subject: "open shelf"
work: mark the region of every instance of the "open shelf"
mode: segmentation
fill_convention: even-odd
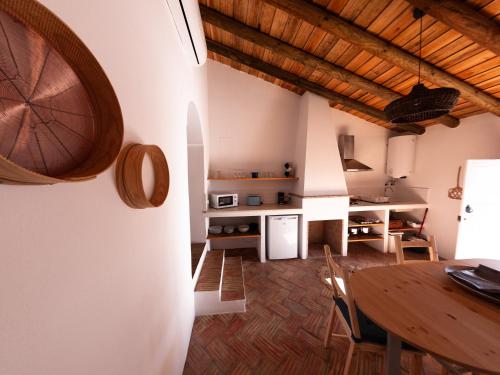
[[[414,231],[419,231],[420,229],[420,227],[415,227],[417,228],[411,227],[402,227],[404,228],[393,229],[389,229],[389,232],[397,232]]]
[[[207,239],[211,240],[228,239],[249,238],[260,238],[260,234],[258,230],[249,230],[248,232],[242,233],[236,230],[233,233],[229,234],[224,233],[218,234],[209,234],[207,235]]]
[[[352,242],[371,241],[382,240],[384,239],[382,235],[372,234],[360,234],[356,235],[350,235],[348,238],[348,242]]]
[[[226,178],[208,178],[208,180],[215,181],[297,181],[299,177],[261,177],[257,178],[245,177],[240,178],[234,177],[228,177]]]
[[[351,221],[349,221],[348,226],[349,228],[353,227],[371,227],[380,226],[384,226],[384,223],[382,222],[378,223],[366,224],[361,224]]]

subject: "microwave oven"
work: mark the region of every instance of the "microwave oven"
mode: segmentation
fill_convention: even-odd
[[[237,207],[238,205],[238,194],[234,193],[211,193],[209,197],[210,205],[213,208],[220,208]]]

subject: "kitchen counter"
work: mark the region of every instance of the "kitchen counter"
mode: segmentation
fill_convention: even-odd
[[[400,211],[422,210],[428,208],[428,204],[422,201],[395,201],[385,203],[381,203],[359,202],[359,204],[349,206],[349,213],[361,212],[363,216],[365,212],[368,217],[374,217],[380,220],[381,224],[374,229],[378,237],[367,238],[366,241],[371,241],[369,246],[373,247],[383,253],[387,253],[389,250],[389,227],[391,212]],[[353,242],[358,239],[351,239],[347,241]],[[364,241],[361,237],[358,241]]]
[[[394,201],[396,202],[380,203],[360,202],[360,204],[352,205],[349,206],[349,212],[371,211],[394,210],[402,210],[423,209],[428,208],[428,204],[424,202],[398,201]]]
[[[258,206],[253,206],[241,205],[237,207],[217,209],[213,208],[210,208],[204,213],[205,217],[213,218],[216,217],[231,217],[254,216],[275,215],[302,214],[302,208],[296,205],[290,204],[281,205],[277,204],[265,204]]]
[[[241,205],[237,207],[217,209],[209,208],[204,214],[207,221],[213,218],[255,217],[258,217],[260,235],[257,239],[257,249],[261,263],[266,261],[266,217],[274,215],[299,215],[299,226],[302,225],[302,219],[303,209],[296,205],[290,203],[285,205],[273,204],[265,204],[258,206],[253,206]],[[305,259],[306,255],[299,250],[299,256]]]

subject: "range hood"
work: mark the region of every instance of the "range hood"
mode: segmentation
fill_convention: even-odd
[[[370,171],[373,169],[354,159],[354,136],[350,135],[340,135],[339,138],[339,149],[341,157],[343,167],[344,171]]]

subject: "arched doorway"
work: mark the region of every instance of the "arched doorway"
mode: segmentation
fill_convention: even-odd
[[[190,216],[190,228],[192,259],[192,264],[193,276],[203,252],[204,246],[206,239],[206,235],[205,220],[203,214],[205,207],[205,151],[203,141],[202,127],[198,112],[194,103],[190,103],[188,107],[187,122],[187,145],[188,167],[189,200]]]

